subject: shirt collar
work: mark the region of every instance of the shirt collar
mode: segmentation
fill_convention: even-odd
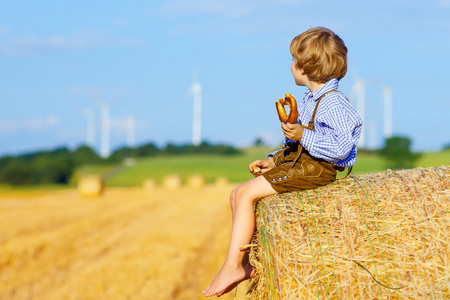
[[[312,99],[313,101],[317,101],[323,94],[331,90],[337,90],[339,85],[339,82],[337,78],[332,78],[321,87],[313,93],[308,89],[305,93],[305,99]]]

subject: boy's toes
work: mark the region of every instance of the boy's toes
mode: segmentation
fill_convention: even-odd
[[[210,287],[209,286],[201,293],[205,296],[208,297],[212,296],[212,292]]]

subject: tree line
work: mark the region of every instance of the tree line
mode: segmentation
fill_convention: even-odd
[[[126,147],[122,147],[116,150],[106,159],[101,158],[93,149],[87,146],[81,146],[71,152],[67,147],[60,147],[53,150],[28,153],[15,156],[5,156],[0,158],[0,183],[14,185],[60,184],[67,184],[77,167],[84,165],[107,164],[113,164],[120,163],[127,158],[136,158],[156,156],[165,156],[185,154],[207,154],[230,155],[241,154],[240,150],[231,146],[219,144],[213,145],[203,141],[200,145],[196,146],[187,144],[183,145],[176,145],[169,143],[163,148],[159,148],[153,143],[148,143],[135,148]]]
[[[190,144],[178,145],[169,143],[163,148],[159,148],[153,143],[148,143],[135,148],[126,147],[122,147],[116,150],[106,159],[101,158],[94,150],[87,146],[81,146],[71,152],[67,147],[62,147],[47,151],[42,151],[14,156],[6,156],[0,158],[0,184],[20,185],[55,184],[64,184],[68,183],[75,169],[83,165],[108,164],[115,164],[120,163],[127,158],[137,158],[157,156],[164,156],[194,154],[206,154],[233,155],[242,154],[241,150],[231,146],[221,144],[213,145],[203,141],[200,145],[196,146]],[[393,137],[385,140],[384,148],[374,151],[379,155],[384,158],[387,168],[396,169],[412,168],[420,157],[420,154],[411,152],[411,139],[404,137]],[[360,149],[360,154],[368,150]],[[262,146],[256,143],[255,146]]]

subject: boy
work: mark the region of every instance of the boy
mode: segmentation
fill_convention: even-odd
[[[245,250],[239,248],[250,243],[255,227],[254,203],[260,199],[273,194],[314,188],[333,182],[336,177],[336,170],[343,171],[345,167],[351,167],[356,161],[356,147],[361,131],[362,121],[343,94],[337,91],[339,80],[345,76],[347,69],[347,49],[341,38],[326,28],[317,27],[309,30],[294,38],[290,46],[290,51],[293,57],[291,71],[297,85],[308,87],[299,110],[298,124],[281,123],[282,130],[286,138],[284,150],[269,155],[267,159],[255,161],[249,164],[249,169],[256,177],[236,187],[231,193],[230,200],[232,215],[232,230],[227,257],[224,264],[211,283],[203,292],[206,297],[219,296],[228,292],[240,282],[253,276],[254,272],[248,262]],[[254,165],[262,170],[257,173],[253,170]]]

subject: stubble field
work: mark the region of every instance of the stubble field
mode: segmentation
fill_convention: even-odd
[[[0,299],[16,300],[23,299],[155,299],[204,299],[200,292],[207,285],[221,265],[225,256],[230,232],[231,219],[227,197],[233,186],[210,187],[198,190],[184,188],[176,190],[129,188],[110,188],[100,198],[81,198],[75,189],[35,194],[21,194],[16,192],[0,195]],[[242,299],[247,286],[241,285],[236,299]],[[233,300],[234,292],[220,298]]]

